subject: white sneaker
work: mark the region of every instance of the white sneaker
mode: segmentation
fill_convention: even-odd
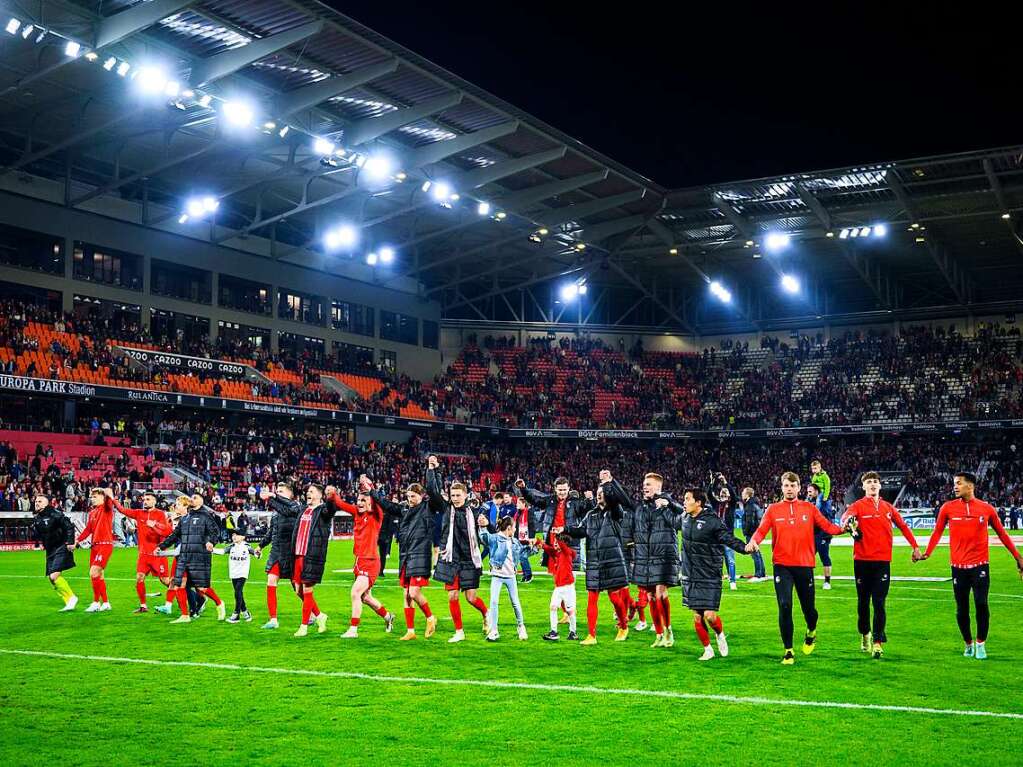
[[[639,631],[644,631],[649,627],[648,623],[644,621],[640,621],[634,626],[634,630]]]
[[[293,635],[295,638],[303,637],[307,636],[308,632],[308,625],[302,623]]]
[[[707,661],[714,658],[714,652],[711,646],[705,646],[703,654],[699,657],[698,661]]]
[[[466,637],[463,629],[457,629],[453,635],[449,638],[448,643],[456,643],[464,641]]]
[[[731,581],[729,585],[730,590],[737,590],[737,584],[735,581]]]
[[[823,589],[826,590],[831,590],[832,587],[830,582],[829,581],[825,581],[823,585]]]
[[[224,621],[226,617],[226,606],[222,601],[217,607],[217,621]]]
[[[358,627],[354,626],[350,626],[346,632],[341,635],[341,638],[350,639],[354,638],[358,638]]]
[[[316,619],[318,633],[325,633],[327,630],[327,624],[328,616],[324,613],[320,613]]]
[[[499,638],[499,633],[495,630],[488,633],[486,637],[486,641],[493,642],[497,642]]]
[[[524,641],[528,639],[527,631],[523,624],[519,624],[517,629],[518,639]]]
[[[60,611],[62,612],[69,611],[73,611],[78,603],[78,597],[73,594],[65,605]]]
[[[84,612],[89,613],[94,613],[100,611],[101,606],[99,602],[92,602],[85,610]]]
[[[277,629],[279,626],[278,620],[276,618],[272,618],[266,622],[261,628],[264,629]]]
[[[105,602],[100,605],[99,610],[100,611],[111,611],[111,606],[109,602]]]
[[[722,657],[727,657],[729,653],[729,648],[725,634],[723,632],[716,635],[717,644],[719,653]]]

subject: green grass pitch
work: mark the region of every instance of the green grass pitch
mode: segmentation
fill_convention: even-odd
[[[737,592],[725,591],[721,611],[731,646],[731,657],[698,663],[699,647],[677,589],[672,591],[676,647],[650,650],[651,632],[633,632],[625,643],[615,643],[610,603],[602,597],[598,646],[543,642],[551,580],[542,576],[521,588],[530,640],[517,642],[506,597],[502,605],[502,640],[494,645],[483,641],[478,613],[463,604],[468,641],[447,645],[452,627],[442,587],[426,590],[441,627],[432,639],[422,639],[424,620],[417,612],[418,641],[401,643],[401,594],[392,575],[379,582],[374,592],[399,617],[393,634],[386,635],[379,617],[366,610],[359,640],[340,640],[349,618],[351,542],[332,543],[326,581],[317,590],[319,604],[330,616],[329,633],[295,640],[299,601],[281,588],[281,630],[260,631],[266,612],[261,561],[255,563],[246,594],[255,619],[251,624],[218,624],[213,610],[191,625],[171,625],[159,614],[133,616],[135,550],[116,550],[108,573],[112,613],[83,614],[90,597],[85,551],[68,579],[83,602],[75,613],[59,614],[60,599],[44,579],[42,552],[0,553],[0,764],[366,764],[372,762],[409,765],[572,764],[888,764],[1020,764],[1023,711],[1019,672],[1023,649],[1023,586],[1006,551],[992,547],[992,628],[987,662],[963,658],[949,582],[895,581],[888,601],[890,642],[884,660],[873,661],[859,651],[853,582],[839,578],[830,592],[818,589],[819,649],[782,668],[772,583],[742,584]],[[908,548],[897,548],[894,575],[948,576],[946,548],[926,563],[910,565]],[[214,560],[214,585],[231,606],[226,560]],[[939,709],[947,713],[830,707],[831,702]],[[851,549],[834,547],[836,576],[851,575]],[[985,717],[978,712],[1016,713],[1016,718]],[[751,572],[750,560],[739,557],[740,572]],[[637,694],[633,691],[681,693],[697,696]],[[528,687],[500,686],[489,682],[527,683]],[[586,593],[576,584],[584,614]],[[781,701],[805,701],[814,705],[783,705]],[[25,649],[42,655],[10,654]]]

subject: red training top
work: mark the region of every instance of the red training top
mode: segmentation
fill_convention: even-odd
[[[573,561],[577,555],[570,545],[554,537],[554,545],[543,541],[542,545],[544,550],[548,555],[548,571],[552,574],[555,586],[559,587],[573,584],[575,580],[573,569]]]
[[[383,510],[376,501],[372,501],[371,511],[364,513],[359,511],[358,507],[349,503],[334,495],[332,497],[336,505],[343,511],[353,516],[354,522],[354,530],[353,534],[354,544],[353,549],[356,559],[379,559],[378,540],[383,518]]]
[[[111,545],[115,543],[113,532],[113,506],[111,497],[104,497],[104,503],[98,506],[91,507],[89,512],[86,526],[77,538],[75,542],[80,543],[92,535],[92,545]]]
[[[113,505],[121,514],[136,521],[137,525],[138,549],[139,558],[151,555],[161,542],[172,532],[173,528],[165,513],[158,509],[124,509],[120,503],[114,500]],[[149,527],[147,521],[154,521],[154,527]]]
[[[814,567],[816,550],[814,539],[814,526],[832,535],[840,535],[844,530],[824,517],[814,504],[804,500],[774,502],[768,506],[753,539],[757,544],[762,542],[770,530],[772,534],[772,560],[774,564],[795,567]]]
[[[918,544],[911,530],[899,513],[889,502],[880,498],[875,500],[865,496],[849,506],[842,518],[843,525],[850,517],[855,517],[858,521],[861,537],[854,542],[854,560],[891,562],[893,547],[893,522],[913,548],[917,548]]]
[[[929,556],[937,545],[947,524],[949,528],[951,566],[961,568],[970,568],[989,563],[988,525],[992,526],[1005,547],[1019,560],[1020,555],[1004,528],[993,506],[976,498],[968,502],[958,498],[942,504],[937,518],[936,525],[928,544],[925,556]]]
[[[565,526],[565,520],[567,501],[558,500],[556,502],[553,526],[555,527],[562,528]]]
[[[295,555],[304,557],[308,549],[309,542],[314,514],[319,507],[318,505],[315,510],[313,507],[307,507],[300,516],[295,537]]]

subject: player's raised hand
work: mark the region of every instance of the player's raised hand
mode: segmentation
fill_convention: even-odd
[[[259,497],[264,501],[269,500],[273,495],[273,493],[269,487],[265,485],[261,487]]]
[[[428,469],[436,470],[439,466],[439,461],[436,455],[430,454],[427,459]]]
[[[658,497],[655,501],[655,506],[660,509],[666,508],[669,504],[668,500],[663,497]]]
[[[610,470],[604,469],[599,472],[599,480],[601,484],[607,483],[612,481],[612,475]]]
[[[326,495],[337,495],[337,488],[332,485],[327,485],[324,490]]]
[[[527,486],[526,485],[525,481],[521,478],[517,478],[514,483],[515,487],[520,488],[518,489],[523,489]]]
[[[207,542],[205,546],[207,552],[212,552],[214,549],[214,544],[210,542]]]
[[[585,490],[587,491],[584,491],[584,498],[587,500],[591,501],[594,499],[594,495],[593,491],[589,490]]]

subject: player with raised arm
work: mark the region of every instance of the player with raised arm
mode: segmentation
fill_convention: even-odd
[[[349,629],[341,636],[346,639],[357,638],[363,604],[367,605],[384,620],[386,633],[391,632],[395,618],[372,593],[372,589],[380,573],[378,539],[384,515],[382,508],[375,502],[370,494],[372,483],[365,474],[359,477],[359,492],[355,506],[339,498],[336,502],[340,510],[351,515],[354,521],[353,536],[353,546],[354,560],[353,573],[356,577],[350,593],[352,611]]]
[[[113,530],[113,502],[111,489],[92,488],[89,495],[90,508],[86,526],[76,538],[75,545],[79,546],[87,539],[91,539],[90,558],[90,576],[93,592],[93,601],[84,612],[91,613],[110,610],[104,571],[109,562],[115,541]]]
[[[152,553],[166,537],[172,532],[173,528],[165,513],[157,508],[157,497],[151,490],[142,494],[142,505],[140,509],[125,508],[114,498],[113,505],[115,510],[136,522],[138,541],[138,553],[136,569],[136,589],[140,604],[133,614],[142,614],[148,612],[145,580],[148,575],[153,575],[167,588],[165,604],[155,610],[164,614],[170,614],[176,591],[171,586],[171,575],[166,557],[157,556]]]
[[[302,510],[301,504],[295,500],[294,486],[289,482],[280,481],[275,484],[273,491],[269,486],[263,486],[260,491],[261,500],[268,501],[273,514],[269,528],[265,536],[257,543],[257,551],[261,553],[268,544],[271,548],[265,567],[267,578],[266,594],[269,619],[261,628],[266,629],[275,629],[279,628],[278,615],[278,588],[280,580],[291,581],[294,559],[292,541],[296,521]],[[293,588],[300,601],[303,597]]]
[[[307,635],[310,618],[314,616],[319,633],[325,633],[328,616],[320,611],[314,596],[315,587],[322,580],[334,516],[340,508],[340,498],[335,487],[331,486],[324,487],[312,482],[306,490],[306,508],[297,518],[293,532],[291,550],[294,556],[291,582],[303,601],[301,624],[293,636],[302,637]]]
[[[921,559],[930,557],[941,538],[946,526],[949,530],[950,558],[953,589],[956,605],[956,619],[965,645],[964,656],[985,659],[990,620],[988,597],[990,582],[989,547],[989,528],[994,530],[999,539],[1015,559],[1019,574],[1023,579],[1023,558],[1004,528],[993,506],[975,497],[976,476],[968,472],[959,472],[954,477],[953,490],[955,498],[942,505],[926,550]],[[977,620],[976,639],[972,632],[970,610],[970,596],[972,592]]]

